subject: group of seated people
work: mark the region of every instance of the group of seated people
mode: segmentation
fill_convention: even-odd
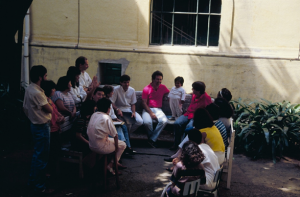
[[[187,121],[183,125],[179,119],[189,118],[181,116],[177,119],[174,125],[175,137],[179,140],[174,142],[173,150],[176,145],[177,152],[169,158],[163,159],[168,162],[173,162],[173,168],[167,168],[167,170],[172,172],[171,183],[165,194],[167,196],[179,196],[182,194],[184,183],[201,178],[201,182],[200,189],[209,190],[214,189],[216,183],[213,182],[214,176],[217,171],[225,160],[230,138],[231,118],[233,114],[233,111],[229,103],[232,97],[230,91],[224,88],[218,93],[217,99],[207,99],[207,104],[203,107],[197,108],[194,112],[191,120]],[[198,174],[195,172],[195,176],[178,176],[179,172],[188,170],[199,170],[203,170],[203,173]],[[181,141],[182,134],[187,134],[183,140]],[[192,106],[195,93],[194,93],[191,103]]]
[[[157,139],[161,132],[167,124],[168,120],[162,109],[163,95],[168,94],[169,101],[172,114],[171,120],[175,120],[174,127],[174,144],[170,149],[179,151],[168,160],[173,160],[174,166],[173,174],[176,178],[176,173],[179,168],[189,168],[188,166],[195,167],[193,162],[200,162],[206,173],[206,179],[209,173],[216,170],[215,163],[216,157],[218,165],[222,164],[225,158],[225,152],[228,145],[228,134],[230,130],[230,118],[233,113],[232,109],[228,102],[232,99],[230,91],[225,88],[218,92],[218,98],[212,99],[205,91],[206,86],[203,82],[197,81],[192,84],[192,97],[191,102],[185,113],[183,114],[182,106],[185,101],[186,92],[182,87],[185,80],[181,77],[176,77],[174,81],[175,86],[169,90],[165,85],[161,84],[163,79],[163,74],[159,71],[155,71],[152,75],[152,82],[143,89],[142,96],[142,102],[143,110],[141,115],[136,112],[136,96],[135,89],[130,86],[130,77],[126,75],[121,76],[119,86],[114,87],[107,85],[101,88],[96,76],[92,80],[86,71],[88,68],[88,59],[82,56],[76,59],[75,66],[70,66],[65,76],[60,77],[56,85],[52,80],[41,80],[41,86],[49,103],[53,108],[51,121],[50,152],[50,163],[56,159],[60,148],[59,136],[60,126],[64,121],[64,117],[69,116],[70,120],[74,122],[74,126],[76,134],[72,143],[73,147],[87,155],[93,152],[100,154],[108,154],[115,151],[115,141],[118,145],[118,149],[116,153],[118,161],[125,150],[126,154],[134,154],[135,151],[131,148],[129,133],[135,131],[139,126],[144,125],[147,130],[148,138],[148,142],[153,148],[157,147]],[[197,152],[198,150],[200,156],[190,164],[185,162],[189,156],[185,155],[191,150],[185,150],[196,144],[200,144],[198,148],[191,148]],[[108,169],[110,173],[115,174],[112,165],[113,159],[108,165]],[[126,167],[119,163],[117,164],[121,169]],[[208,171],[205,168],[207,162],[210,167]],[[153,122],[158,122],[155,127]],[[209,183],[208,179],[205,183]]]

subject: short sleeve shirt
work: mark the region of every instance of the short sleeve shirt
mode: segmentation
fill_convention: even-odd
[[[202,133],[206,133],[205,143],[209,145],[214,152],[220,151],[221,152],[225,152],[225,147],[222,136],[221,135],[219,131],[216,126],[211,126],[213,127],[200,129],[201,134]]]
[[[82,86],[80,84],[79,88],[78,86],[75,86],[75,88],[71,87],[71,91],[69,92],[72,96],[74,101],[76,104],[82,102],[86,99],[87,94],[84,90]]]
[[[118,108],[123,112],[132,112],[131,109],[131,105],[135,104],[137,101],[136,96],[135,89],[131,87],[129,87],[127,91],[124,91],[123,87],[119,85],[120,86],[115,87],[114,89],[114,93],[112,97],[111,96],[111,100],[115,105]]]
[[[92,82],[92,80],[87,72],[82,73],[82,71],[79,78],[79,83],[81,87],[82,85],[84,89],[84,87],[89,87]]]
[[[203,94],[197,99],[195,94],[193,94],[191,101],[191,103],[188,108],[187,111],[184,115],[184,116],[188,116],[188,119],[192,119],[194,116],[194,112],[199,108],[204,108],[208,105],[212,103],[211,100],[211,98],[206,92]]]
[[[90,147],[97,148],[98,148],[98,141],[107,138],[109,134],[110,136],[115,137],[117,133],[116,129],[110,116],[102,112],[95,112],[91,117],[88,125],[87,132],[89,140],[89,143]]]
[[[186,96],[186,92],[185,91],[182,87],[176,88],[176,86],[174,86],[171,90],[168,96],[170,99],[175,99],[182,100],[184,101]]]
[[[64,105],[68,110],[72,112],[75,106],[75,103],[71,94],[68,91],[67,95],[64,94],[60,91],[56,91],[54,95],[52,97],[53,102],[56,103],[56,101],[60,99],[61,100],[62,100]]]
[[[161,108],[162,106],[162,101],[164,94],[169,93],[169,91],[168,89],[165,85],[161,84],[159,86],[157,90],[156,90],[152,87],[151,82],[150,84],[146,86],[143,90],[142,95],[142,99],[147,99],[147,105],[151,108]]]
[[[42,124],[46,123],[51,120],[51,113],[48,113],[43,110],[42,111],[42,106],[48,104],[47,98],[42,88],[34,83],[31,83],[27,88],[25,93],[23,105],[24,111],[27,116],[33,125],[34,124]]]
[[[215,154],[208,144],[200,143],[202,144],[198,145],[205,157],[203,161],[201,163],[204,167],[206,178],[206,184],[201,187],[201,188],[210,190],[211,188],[212,190],[216,183],[213,182],[214,176],[216,172],[220,167],[217,156]]]

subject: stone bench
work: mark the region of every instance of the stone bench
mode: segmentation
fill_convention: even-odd
[[[172,115],[169,103],[168,94],[165,94],[163,98],[162,109],[162,110],[165,114],[165,115],[169,117],[172,116]],[[142,114],[143,109],[142,102],[142,91],[136,91],[136,96],[137,100],[136,107],[136,112],[138,112],[141,116]],[[185,100],[185,102],[182,107],[183,111],[183,113],[185,113],[191,102],[192,95],[191,94],[187,94]],[[168,120],[168,124],[174,124],[175,121],[172,121]]]
[[[165,94],[163,98],[162,109],[166,116],[171,117],[172,113],[169,105],[168,94]],[[136,107],[136,112],[138,112],[141,116],[142,114],[143,109],[142,102],[142,91],[136,91],[136,96],[137,100]],[[70,117],[65,117],[65,121],[61,126],[61,132],[63,133],[71,129],[73,125],[74,121],[70,121],[69,118]],[[144,127],[142,126],[138,129],[140,132],[131,133],[130,136],[131,138],[138,139],[143,139],[148,137],[145,135],[145,131],[141,131]],[[182,107],[183,111],[184,114],[191,102],[192,95],[191,94],[187,94],[185,100],[185,102]],[[174,138],[175,137],[170,137],[171,133],[169,132],[162,132],[161,136],[162,135],[165,135],[162,140],[168,140],[172,141]],[[175,121],[168,120],[168,124],[171,125],[173,125]],[[80,112],[78,110],[77,115],[78,117]],[[155,120],[154,123],[157,123]]]
[[[174,141],[173,128],[174,120],[172,121],[168,120],[168,123],[164,130],[163,130],[158,138],[159,141],[167,141],[172,142]],[[147,139],[147,134],[146,130],[144,126],[141,126],[141,127],[134,132],[135,133],[130,133],[130,139],[139,139],[137,140],[143,139]],[[169,105],[168,94],[165,94],[163,98],[162,109],[164,113],[165,113],[167,117],[171,117],[172,113]],[[136,96],[137,100],[136,107],[136,112],[138,112],[141,116],[142,114],[143,109],[142,102],[142,91],[136,91]],[[191,102],[192,95],[188,94],[187,94],[185,99],[185,103],[183,105],[183,114],[187,109]],[[154,123],[158,123],[155,120]]]

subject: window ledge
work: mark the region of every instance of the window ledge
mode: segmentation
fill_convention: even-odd
[[[213,46],[212,47],[200,46],[194,47],[196,46],[182,46],[178,45],[176,46],[166,45],[161,46],[155,45],[149,45],[149,46],[146,50],[150,52],[154,52],[171,53],[190,54],[206,54],[219,53],[219,47]],[[146,49],[142,49],[140,50],[144,50]]]

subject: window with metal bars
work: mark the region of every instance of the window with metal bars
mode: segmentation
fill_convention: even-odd
[[[100,69],[100,80],[102,85],[119,85],[119,83],[121,75],[122,66],[121,64],[111,63],[100,63],[99,67]]]
[[[171,45],[204,46],[218,46],[220,29],[221,9],[221,0],[152,0],[151,5],[151,21],[150,40],[150,44],[166,45],[170,44]]]

